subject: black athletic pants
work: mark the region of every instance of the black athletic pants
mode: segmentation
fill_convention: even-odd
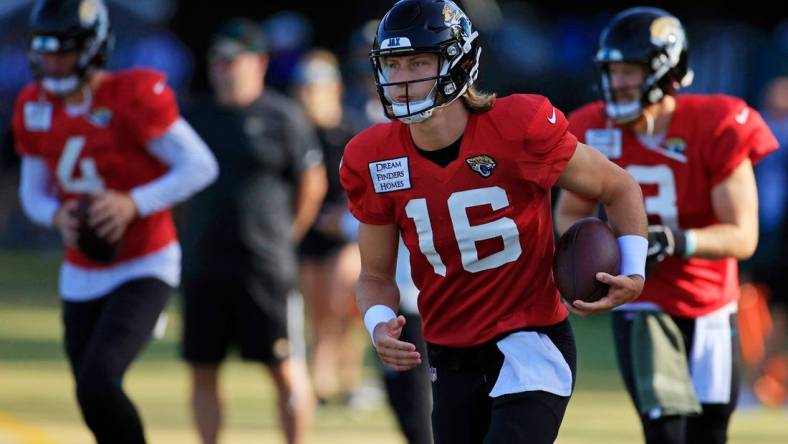
[[[415,344],[423,358],[421,365],[408,371],[400,372],[383,368],[385,386],[390,404],[396,415],[399,425],[409,444],[432,444],[432,431],[430,421],[431,403],[431,385],[428,365],[426,357],[426,346],[421,333],[421,320],[418,315],[404,314],[406,321],[400,340]]]
[[[158,279],[146,278],[127,282],[107,295],[95,300],[83,302],[63,301],[63,318],[65,329],[65,347],[76,383],[76,395],[85,421],[99,444],[137,444],[145,442],[142,422],[134,406],[124,392],[122,386],[124,373],[134,359],[149,341],[156,322],[166,303],[172,288]]]
[[[430,366],[435,367],[436,377],[433,383],[433,406],[432,421],[435,444],[549,444],[555,441],[570,398],[543,391],[529,391],[504,395],[493,398],[488,395],[497,381],[504,359],[494,340],[478,346],[467,348],[452,348],[428,344]],[[568,319],[551,326],[525,329],[545,334],[560,352],[571,370],[573,387],[576,373],[576,354],[574,337]]]

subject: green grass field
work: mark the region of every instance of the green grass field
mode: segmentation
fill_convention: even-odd
[[[80,444],[93,442],[82,422],[72,393],[73,386],[60,341],[59,303],[56,294],[57,256],[7,252],[0,254],[0,383],[0,444]],[[579,375],[577,389],[569,406],[558,441],[564,444],[638,443],[640,433],[634,412],[617,376],[606,316],[573,320],[579,350]],[[185,366],[177,357],[178,318],[176,299],[170,307],[170,322],[165,339],[153,342],[128,373],[125,385],[144,417],[150,443],[196,443],[187,408],[188,379]],[[223,382],[226,393],[225,443],[283,442],[277,428],[272,386],[264,372],[257,366],[231,361],[225,367]],[[383,404],[366,410],[351,410],[332,406],[318,410],[310,442],[318,444],[403,443],[392,416]],[[788,444],[788,411],[750,408],[737,411],[731,429],[731,444]],[[377,370],[372,363],[366,370],[368,379],[373,380]]]

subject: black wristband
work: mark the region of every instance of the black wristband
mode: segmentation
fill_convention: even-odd
[[[674,249],[673,256],[684,257],[686,250],[686,235],[684,231],[676,229],[678,230],[672,230],[674,238]]]

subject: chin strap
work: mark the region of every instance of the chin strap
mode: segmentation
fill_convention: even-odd
[[[80,77],[75,74],[69,75],[71,76],[61,78],[45,77],[42,78],[41,83],[42,87],[47,91],[58,96],[64,96],[75,91],[80,87],[81,83]]]
[[[642,107],[639,102],[631,102],[623,104],[619,104],[608,102],[605,105],[606,113],[610,118],[621,124],[628,123],[639,117],[642,111]]]
[[[650,137],[654,134],[655,126],[655,121],[654,117],[648,110],[644,109],[642,113],[646,121],[646,135]]]

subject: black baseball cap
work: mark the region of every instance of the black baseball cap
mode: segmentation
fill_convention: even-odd
[[[249,19],[243,18],[233,18],[222,24],[214,34],[208,55],[215,57],[230,58],[235,57],[245,52],[258,53],[262,54],[267,52],[267,43],[263,32],[259,24]]]

